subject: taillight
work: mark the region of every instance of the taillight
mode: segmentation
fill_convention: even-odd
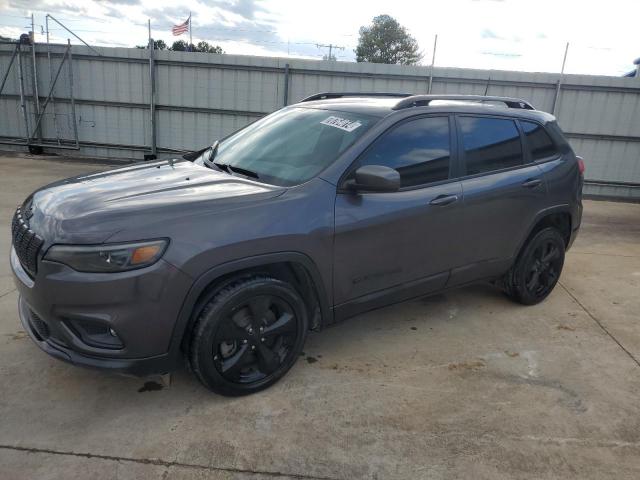
[[[583,158],[579,156],[576,156],[578,164],[580,174],[583,175],[584,175],[585,170],[585,166]]]

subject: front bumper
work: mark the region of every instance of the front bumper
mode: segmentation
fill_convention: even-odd
[[[19,313],[24,329],[41,349],[55,358],[81,366],[104,369],[120,373],[142,376],[167,373],[174,368],[179,356],[169,351],[177,317],[192,280],[173,266],[162,260],[147,268],[128,272],[103,274],[79,273],[64,265],[53,262],[41,261],[35,278],[31,279],[26,273],[12,250],[11,264],[19,294]],[[115,330],[122,344],[116,347],[95,343],[77,327],[85,325]]]
[[[37,346],[46,353],[58,359],[78,366],[106,370],[116,373],[141,377],[167,373],[174,369],[175,360],[168,353],[154,357],[134,359],[124,358],[94,357],[79,353],[51,340],[43,340],[38,334],[30,322],[31,313],[23,298],[19,297],[19,316],[24,329]]]

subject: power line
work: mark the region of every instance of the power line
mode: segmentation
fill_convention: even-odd
[[[328,56],[324,58],[330,61],[335,59],[337,58],[333,55],[332,54],[332,50],[334,49],[339,50],[343,50],[346,48],[343,46],[339,46],[332,44],[324,45],[326,44],[315,44],[318,49],[324,48],[328,48],[329,50]]]

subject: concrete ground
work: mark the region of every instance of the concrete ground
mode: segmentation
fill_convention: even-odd
[[[120,377],[77,368],[50,358],[33,345],[20,326],[8,260],[10,218],[15,208],[31,190],[55,179],[106,167],[2,156],[0,160],[0,348],[0,479],[250,479],[470,478],[477,479],[527,478],[640,479],[640,214],[640,205],[586,201],[582,232],[568,256],[560,284],[546,301],[535,307],[518,306],[487,285],[473,287],[376,311],[310,336],[303,357],[281,383],[262,393],[235,400],[208,393],[188,372],[178,371],[169,389],[140,379]]]

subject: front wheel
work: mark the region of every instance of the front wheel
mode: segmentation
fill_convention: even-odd
[[[541,302],[550,294],[558,281],[563,267],[566,249],[564,240],[557,229],[550,227],[540,231],[530,239],[513,267],[507,274],[504,283],[506,293],[512,298],[522,304],[531,305]]]
[[[233,282],[215,293],[200,314],[196,322],[190,344],[189,359],[192,369],[203,384],[214,392],[229,396],[245,395],[259,391],[273,384],[286,374],[296,361],[302,350],[308,329],[308,319],[304,301],[295,289],[287,283],[267,276],[254,276]]]

